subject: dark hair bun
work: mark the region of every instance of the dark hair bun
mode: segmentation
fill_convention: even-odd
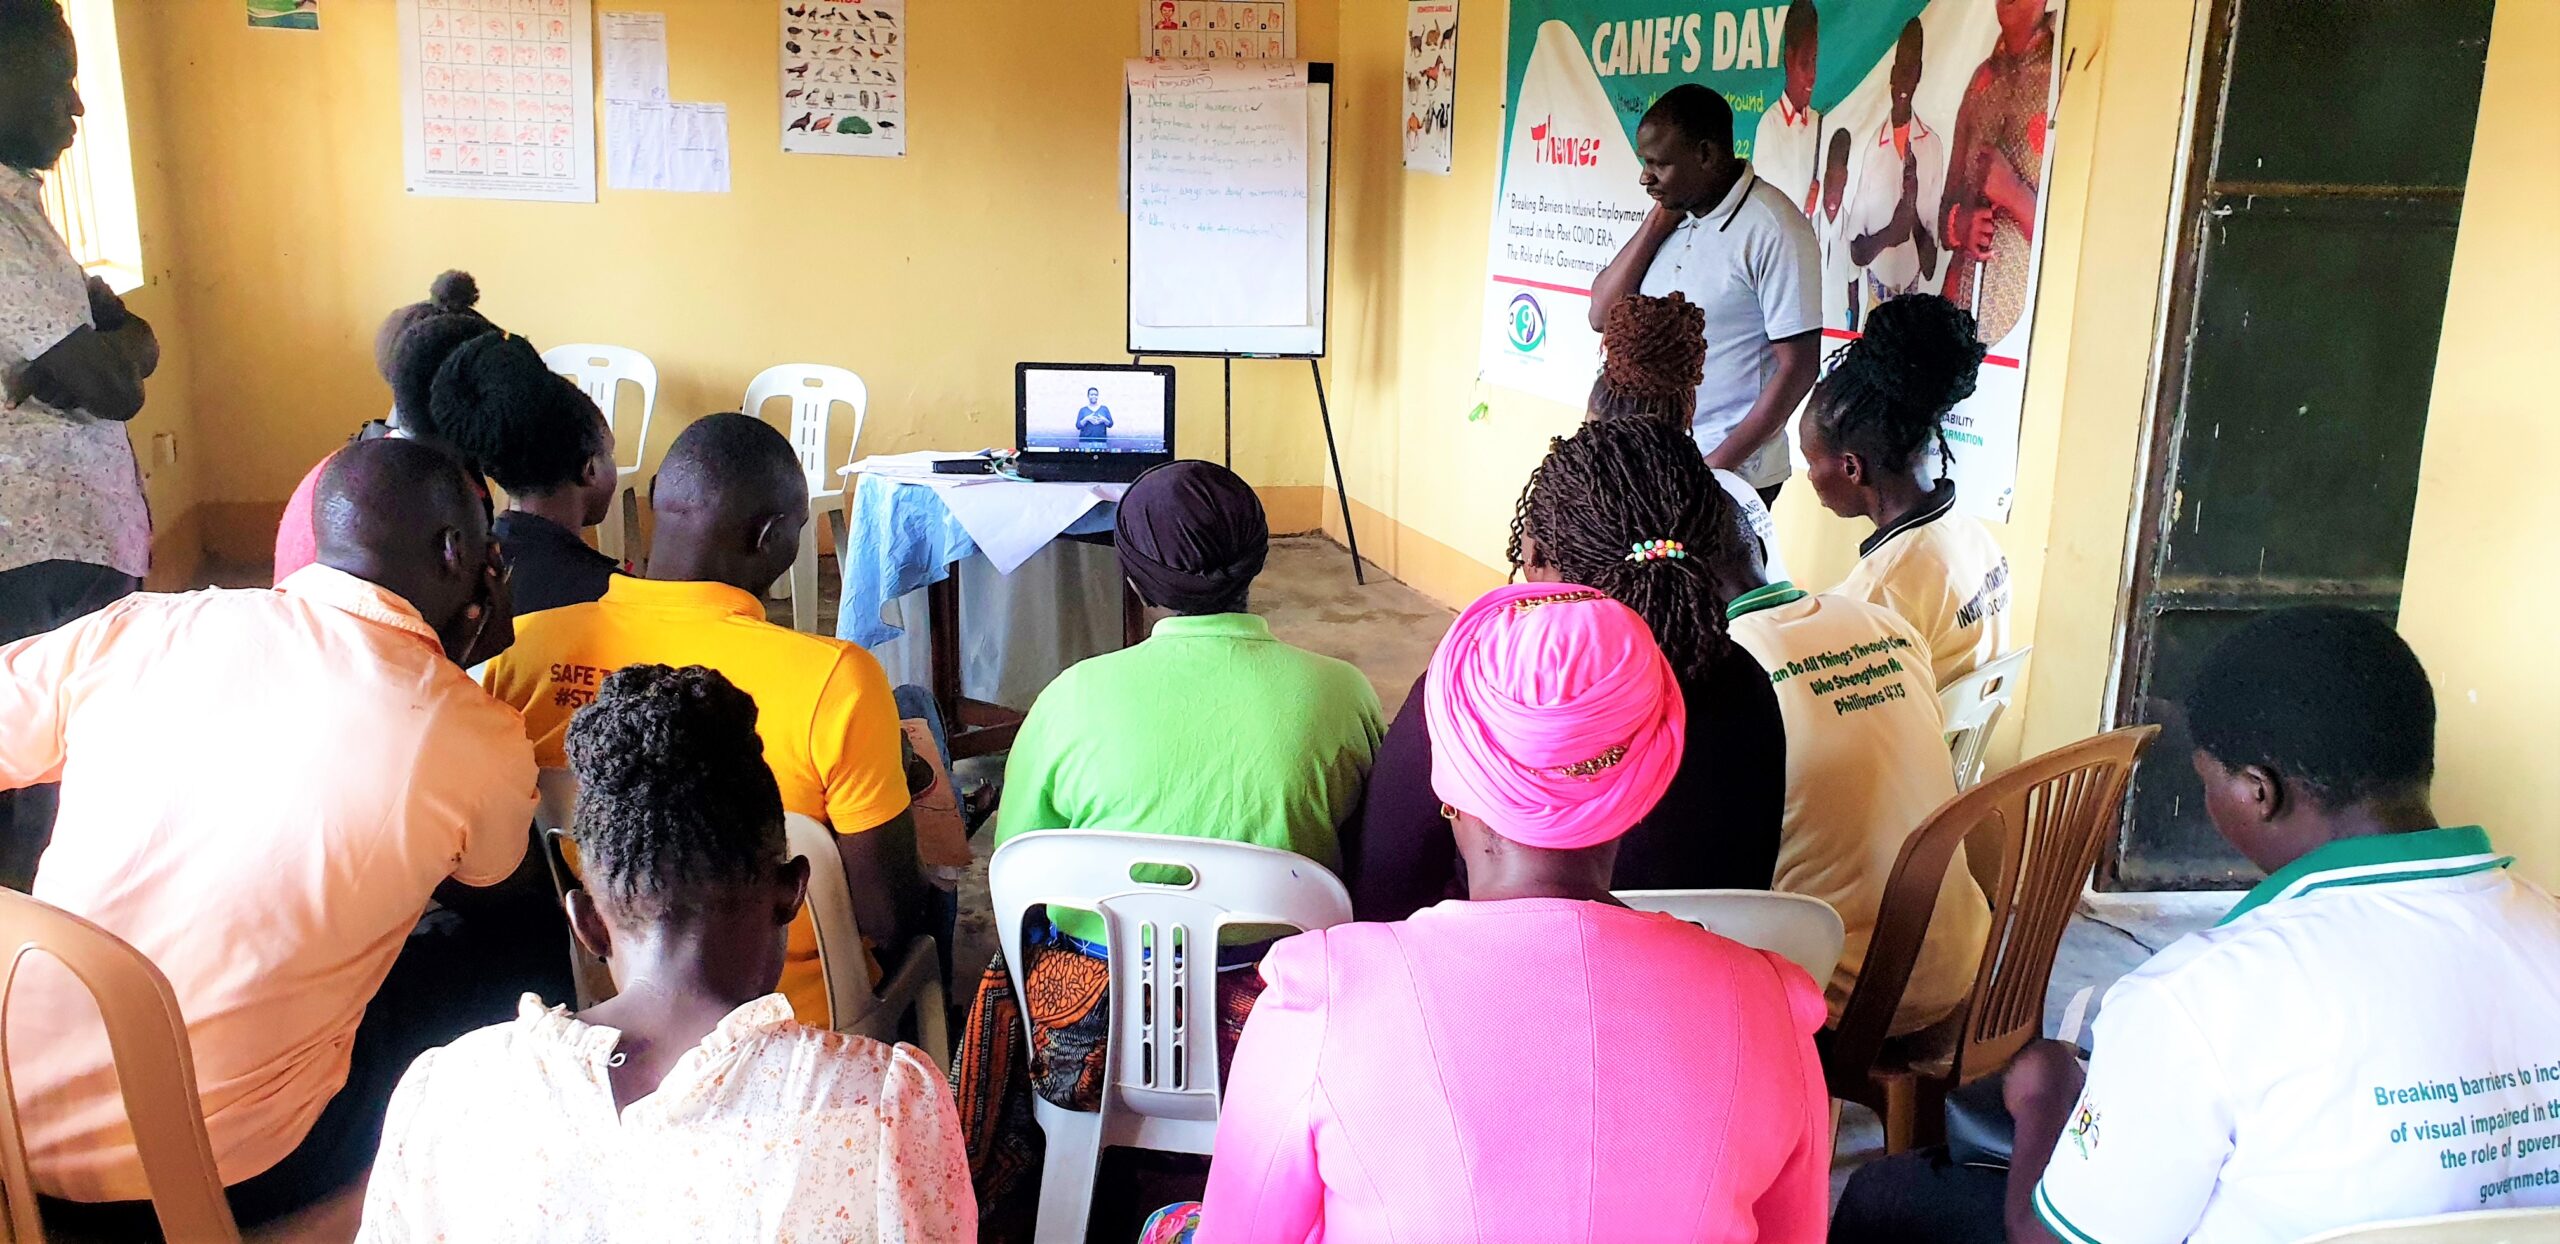
[[[435,432],[514,494],[535,494],[575,482],[588,458],[601,447],[596,405],[572,382],[550,370],[530,342],[511,334],[488,330],[452,348],[434,374],[429,393],[430,420]]]
[[[475,309],[481,295],[476,280],[471,274],[460,270],[449,270],[437,276],[431,283],[429,300],[437,310],[448,313],[466,312]]]
[[[1905,407],[1941,413],[1973,394],[1986,349],[1979,339],[1976,318],[1941,296],[1914,293],[1890,299],[1875,308],[1856,347],[1888,385],[1903,394]]]
[[[1613,390],[1634,397],[1680,397],[1693,395],[1702,380],[1706,347],[1703,310],[1676,291],[1665,297],[1633,296],[1619,300],[1604,314],[1602,382]]]
[[[762,764],[762,747],[755,732],[758,711],[754,700],[715,671],[701,666],[673,667],[651,664],[626,667],[605,677],[595,702],[576,716],[565,738],[569,760],[581,783],[581,799],[598,794],[617,800],[652,799],[669,775]]]

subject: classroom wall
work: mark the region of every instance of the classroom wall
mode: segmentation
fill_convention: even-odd
[[[912,7],[912,153],[902,160],[780,155],[774,15],[764,0],[662,0],[597,5],[666,13],[674,98],[728,103],[734,190],[726,196],[600,191],[595,206],[411,198],[402,191],[393,3],[330,3],[317,33],[248,29],[238,0],[154,0],[123,6],[130,80],[151,85],[135,123],[170,139],[143,192],[161,210],[146,306],[176,305],[195,389],[155,388],[152,419],[183,430],[182,463],[220,466],[164,488],[164,528],[201,503],[207,542],[228,562],[263,559],[283,500],[311,464],[389,403],[372,365],[371,337],[386,310],[421,297],[432,275],[450,266],[475,272],[494,320],[543,344],[588,340],[635,346],[660,366],[659,416],[649,438],[653,460],[690,416],[735,407],[750,377],[774,362],[831,362],[862,373],[871,388],[864,452],[979,447],[1011,440],[1012,364],[1020,359],[1115,360],[1125,345],[1125,245],[1116,189],[1121,62],[1136,49],[1136,15],[1126,0],[935,0]],[[1235,465],[1270,498],[1280,528],[1311,528],[1322,452],[1305,364],[1238,364]],[[1180,418],[1185,452],[1219,454],[1217,364],[1182,364]],[[1302,55],[1329,57],[1336,32],[1330,3],[1302,4]]]
[[[2011,521],[1993,526],[2012,560],[2016,635],[2039,649],[2026,686],[1995,745],[1995,759],[2080,738],[2101,723],[2138,457],[2197,0],[2072,0],[2042,282],[2024,416],[2018,494]],[[1406,581],[1445,601],[1465,601],[1502,578],[1504,544],[1518,488],[1553,436],[1571,432],[1580,410],[1485,385],[1477,377],[1479,305],[1499,168],[1505,3],[1468,0],[1460,52],[1454,174],[1406,174],[1391,122],[1399,106],[1404,5],[1397,0],[1343,0],[1344,128],[1388,137],[1344,158],[1339,191],[1346,238],[1337,249],[1335,370],[1342,392],[1345,467],[1364,548]],[[1854,562],[1860,528],[1824,513],[1799,480],[1778,505],[1782,549],[1796,580],[1816,588],[1835,583]]]
[[[2548,125],[2560,108],[2560,5],[2507,3],[2497,6],[2426,436],[2400,628],[2428,665],[2439,697],[2437,810],[2449,824],[2480,823],[2543,884],[2560,884],[2560,671],[2545,658],[2560,609],[2560,563],[2546,534],[2550,488],[2534,482],[2543,464],[2560,457],[2560,427],[2543,371],[2554,321],[2550,292],[2560,287],[2560,257],[2548,240],[2560,194],[2560,149]]]

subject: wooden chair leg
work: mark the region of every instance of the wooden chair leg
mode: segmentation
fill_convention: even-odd
[[[1946,1138],[1945,1114],[1947,1096],[1950,1086],[1946,1081],[1931,1078],[1914,1081],[1913,1118],[1909,1131],[1915,1147],[1927,1147],[1945,1144]]]
[[[1883,1106],[1879,1111],[1884,1139],[1884,1149],[1887,1156],[1903,1153],[1914,1147],[1916,1118],[1918,1111],[1916,1084],[1908,1075],[1896,1075],[1879,1081],[1883,1092]]]

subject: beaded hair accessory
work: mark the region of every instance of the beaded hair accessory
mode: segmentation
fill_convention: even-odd
[[[1630,562],[1641,562],[1661,560],[1686,560],[1689,555],[1683,542],[1665,539],[1644,541],[1634,544],[1630,553],[1623,560]]]
[[[1608,749],[1592,759],[1554,767],[1551,771],[1561,776],[1589,780],[1620,763],[1627,756],[1628,748],[1622,744]]]
[[[1607,599],[1602,593],[1586,589],[1548,595],[1525,597],[1512,603],[1507,607],[1515,614],[1524,614],[1543,606],[1555,604],[1585,603]]]

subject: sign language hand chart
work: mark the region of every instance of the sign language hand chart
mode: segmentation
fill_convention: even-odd
[[[1293,0],[1139,0],[1144,54],[1151,59],[1292,60],[1297,55]]]
[[[906,0],[863,0],[859,3],[834,3],[827,0],[780,0],[782,147],[784,152],[897,157],[906,154]]]
[[[415,195],[590,203],[596,200],[591,0],[398,0],[405,187]]]

